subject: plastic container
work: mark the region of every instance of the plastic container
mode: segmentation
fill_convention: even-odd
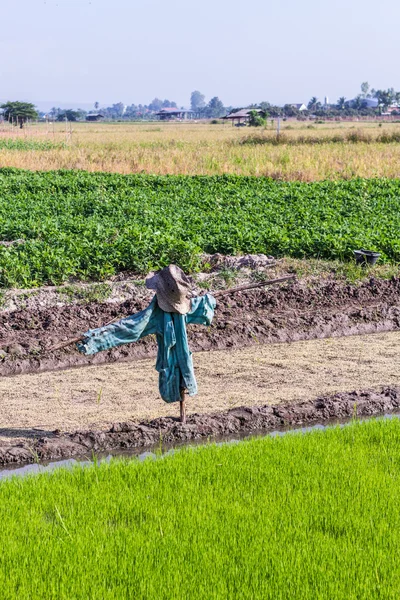
[[[380,256],[380,253],[363,249],[359,250],[355,250],[354,253],[357,264],[364,265],[371,265],[371,266],[375,265],[378,260]]]

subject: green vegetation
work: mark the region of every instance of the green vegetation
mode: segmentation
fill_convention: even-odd
[[[94,283],[87,287],[82,287],[78,285],[67,285],[57,288],[57,292],[68,302],[78,301],[91,302],[103,302],[110,297],[112,290],[111,286],[106,283]]]
[[[6,149],[4,150],[28,151],[35,150],[42,151],[66,148],[66,144],[61,142],[54,142],[46,140],[25,139],[11,138],[2,138],[0,141],[0,150]]]
[[[295,137],[290,137],[283,132],[278,135],[267,131],[260,134],[247,135],[240,139],[231,141],[231,145],[248,145],[252,146],[263,145],[287,145],[291,146],[308,145],[339,144],[343,144],[347,143],[352,144],[360,143],[369,144],[379,143],[384,144],[398,144],[400,141],[400,131],[384,132],[376,136],[371,135],[367,132],[361,129],[350,131],[324,135],[320,134],[316,135],[298,135]],[[290,125],[285,127],[285,131],[293,129]],[[321,120],[314,123],[323,123]],[[308,126],[307,130],[314,127]]]
[[[231,598],[273,600],[331,598],[362,599],[380,598],[397,600],[400,594],[400,572],[398,566],[398,549],[400,541],[400,421],[394,420],[352,424],[345,428],[273,438],[256,439],[238,444],[183,450],[157,461],[120,461],[4,482],[0,483],[1,551],[0,584],[3,598],[41,600],[45,598],[106,600],[111,599]]]
[[[11,122],[16,126],[18,126],[22,129],[25,123],[30,120],[36,120],[38,117],[38,113],[34,105],[30,103],[24,102],[20,102],[16,101],[12,102],[9,101],[0,105],[3,113],[4,119]]]
[[[383,262],[397,262],[400,258],[400,213],[399,208],[400,180],[379,179],[319,182],[313,183],[279,182],[268,179],[236,176],[166,176],[95,174],[77,171],[35,172],[0,169],[0,240],[24,239],[26,243],[0,247],[0,285],[4,287],[32,287],[47,283],[58,284],[72,277],[80,279],[101,279],[120,271],[129,270],[142,273],[175,261],[188,271],[197,270],[202,252],[230,254],[260,252],[277,256],[310,257],[345,260],[352,258],[353,249],[363,247],[381,252]]]

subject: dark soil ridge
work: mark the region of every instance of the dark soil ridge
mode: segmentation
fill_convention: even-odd
[[[218,302],[215,318],[211,327],[189,326],[189,341],[193,351],[228,349],[263,343],[286,342],[310,339],[389,331],[400,329],[400,277],[388,280],[370,279],[358,285],[352,285],[333,279],[328,279],[317,282],[299,281],[293,284],[270,288],[262,288],[221,298]],[[55,352],[47,351],[51,346],[109,321],[116,317],[130,315],[144,308],[148,304],[145,299],[136,298],[119,304],[91,303],[84,305],[70,305],[34,310],[21,310],[0,314],[0,376],[4,376],[126,360],[140,359],[156,355],[156,345],[153,335],[136,343],[123,346],[88,357],[78,353],[74,345]]]
[[[131,421],[115,424],[107,431],[81,431],[65,434],[55,431],[41,438],[9,445],[5,441],[0,444],[0,465],[56,460],[73,457],[90,457],[94,453],[126,451],[159,446],[161,440],[163,445],[171,445],[206,439],[217,439],[279,429],[283,427],[293,427],[339,420],[386,414],[400,410],[400,387],[388,387],[378,390],[356,391],[320,397],[314,400],[295,404],[270,405],[234,408],[228,411],[212,414],[194,414],[188,417],[186,425],[181,423],[172,417],[163,417],[137,423]]]

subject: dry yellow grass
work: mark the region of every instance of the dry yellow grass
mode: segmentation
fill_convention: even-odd
[[[0,131],[0,138],[11,137],[64,142],[64,147],[44,150],[30,150],[0,149],[0,166],[10,166],[32,170],[77,169],[126,173],[185,174],[220,174],[229,173],[260,176],[270,176],[277,179],[311,181],[315,180],[359,177],[398,177],[400,173],[400,143],[352,143],[348,142],[292,145],[291,141],[299,137],[325,137],[341,135],[345,136],[351,131],[360,132],[374,138],[383,133],[400,132],[400,123],[385,123],[380,127],[378,123],[336,123],[316,124],[292,122],[282,124],[282,131],[289,142],[276,146],[269,144],[243,145],[239,142],[245,137],[254,133],[259,136],[259,131],[233,127],[228,123],[221,125],[198,123],[78,123],[72,124],[72,135],[63,123],[53,125],[39,124],[25,130]],[[274,136],[274,130],[271,124],[263,136]]]

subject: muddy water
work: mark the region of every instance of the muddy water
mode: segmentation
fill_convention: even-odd
[[[163,450],[161,455],[158,447],[140,453],[136,452],[122,452],[104,455],[104,454],[96,455],[95,459],[90,460],[81,459],[71,459],[49,462],[42,462],[16,467],[8,467],[0,469],[0,481],[14,477],[14,476],[21,477],[53,472],[59,469],[71,469],[77,466],[84,468],[89,467],[94,465],[94,460],[98,463],[109,462],[114,458],[134,458],[140,461],[151,459],[155,460],[163,456],[169,456],[184,446],[180,444]],[[294,427],[277,429],[266,434],[265,431],[254,431],[251,436],[243,434],[233,437],[221,438],[213,441],[218,445],[237,443],[244,440],[256,437],[276,437],[294,433],[303,434],[315,431],[319,431],[334,427],[338,425],[342,427],[354,422],[353,418],[342,421],[333,420],[324,424],[320,423],[306,427]],[[396,413],[386,414],[379,418],[385,419],[400,418],[400,412]],[[204,442],[195,444],[191,443],[187,447],[195,447],[204,446]],[[377,417],[365,417],[367,418],[357,419],[358,422],[374,419]]]

